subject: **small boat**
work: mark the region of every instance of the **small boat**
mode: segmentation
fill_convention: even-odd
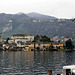
[[[68,66],[63,66],[63,74],[60,75],[75,75],[75,65],[70,65]]]
[[[31,51],[31,49],[24,49],[24,51]]]
[[[58,51],[58,49],[49,49],[49,51]]]

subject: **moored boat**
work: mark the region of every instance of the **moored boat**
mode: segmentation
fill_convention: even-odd
[[[61,75],[75,75],[75,65],[71,65],[67,66],[63,66],[63,74]]]

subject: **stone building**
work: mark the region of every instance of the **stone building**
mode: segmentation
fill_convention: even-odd
[[[34,36],[30,34],[24,35],[26,34],[18,34],[14,35],[10,38],[15,41],[13,42],[17,44],[17,47],[25,47],[25,43],[28,42],[32,42],[34,40]]]

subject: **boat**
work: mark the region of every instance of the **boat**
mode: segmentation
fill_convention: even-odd
[[[58,51],[58,49],[49,49],[49,51]]]
[[[70,65],[68,66],[63,66],[63,74],[60,75],[75,75],[75,65]]]
[[[31,51],[31,49],[25,49],[22,51]]]

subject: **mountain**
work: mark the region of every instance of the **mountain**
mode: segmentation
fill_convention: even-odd
[[[56,17],[44,15],[38,13],[32,12],[33,13],[28,13],[27,16],[33,18],[34,18],[38,20],[51,19],[56,19]]]
[[[22,34],[20,33],[26,34],[41,35],[45,35],[51,37],[49,38],[56,37],[54,38],[61,37],[65,37],[66,38],[67,37],[75,39],[75,20],[69,19],[44,19],[46,20],[42,19],[44,20],[41,19],[37,20],[34,18],[29,17],[28,15],[23,13],[17,14],[10,14],[0,13],[0,33],[3,33],[3,38],[5,38],[9,37],[14,34]]]

